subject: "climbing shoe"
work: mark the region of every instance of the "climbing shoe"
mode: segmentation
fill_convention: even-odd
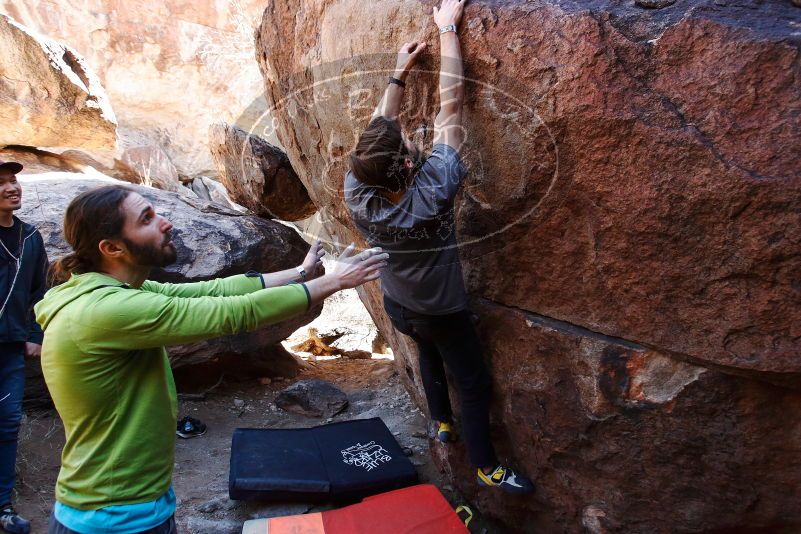
[[[14,534],[28,534],[30,531],[30,522],[21,517],[16,513],[11,505],[7,503],[7,505],[0,507],[0,527],[6,532]]]
[[[184,439],[188,439],[201,436],[206,433],[206,425],[198,420],[187,416],[177,422],[177,428],[176,432],[177,436]]]
[[[485,474],[482,469],[477,469],[477,477],[479,485],[490,487],[496,487],[508,492],[518,494],[526,494],[532,492],[534,489],[533,483],[523,476],[514,472],[511,468],[505,467],[499,465],[489,474]]]
[[[437,432],[437,438],[440,442],[445,443],[455,440],[455,435],[452,424],[444,422],[439,422]]]

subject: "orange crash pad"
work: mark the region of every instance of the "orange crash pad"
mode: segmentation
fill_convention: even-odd
[[[325,512],[247,521],[243,529],[243,534],[444,534],[468,534],[468,530],[436,487],[432,485],[418,485],[365,498],[361,503]]]

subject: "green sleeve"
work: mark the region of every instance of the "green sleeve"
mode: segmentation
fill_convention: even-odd
[[[301,283],[265,289],[239,296],[217,297],[210,296],[190,298],[173,297],[153,292],[126,288],[111,288],[95,292],[93,300],[74,322],[72,330],[74,339],[83,349],[95,352],[144,349],[186,343],[253,330],[263,325],[275,323],[300,314],[308,309],[309,301],[307,290]]]
[[[218,297],[244,295],[265,288],[260,274],[255,272],[256,276],[239,275],[200,282],[178,284],[160,283],[152,281],[147,281],[141,286],[141,290],[169,296],[190,298],[206,296],[214,296]]]

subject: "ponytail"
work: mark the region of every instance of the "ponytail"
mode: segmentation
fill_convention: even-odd
[[[68,281],[72,274],[80,274],[92,271],[93,267],[90,262],[83,259],[73,252],[53,262],[50,266],[48,272],[48,285],[51,287]]]
[[[65,213],[63,231],[64,238],[72,248],[72,252],[52,263],[48,273],[48,279],[51,286],[66,282],[72,274],[81,274],[98,270],[101,259],[98,244],[105,239],[114,239],[120,236],[124,223],[124,215],[121,208],[123,202],[133,190],[123,186],[112,185],[100,187],[81,194],[71,201]]]

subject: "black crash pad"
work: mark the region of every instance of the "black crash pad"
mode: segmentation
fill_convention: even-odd
[[[314,502],[337,501],[355,501],[370,495],[417,484],[417,472],[380,417],[335,423],[306,429],[236,429],[233,434],[229,477],[229,494],[231,499],[240,500],[251,499]]]

